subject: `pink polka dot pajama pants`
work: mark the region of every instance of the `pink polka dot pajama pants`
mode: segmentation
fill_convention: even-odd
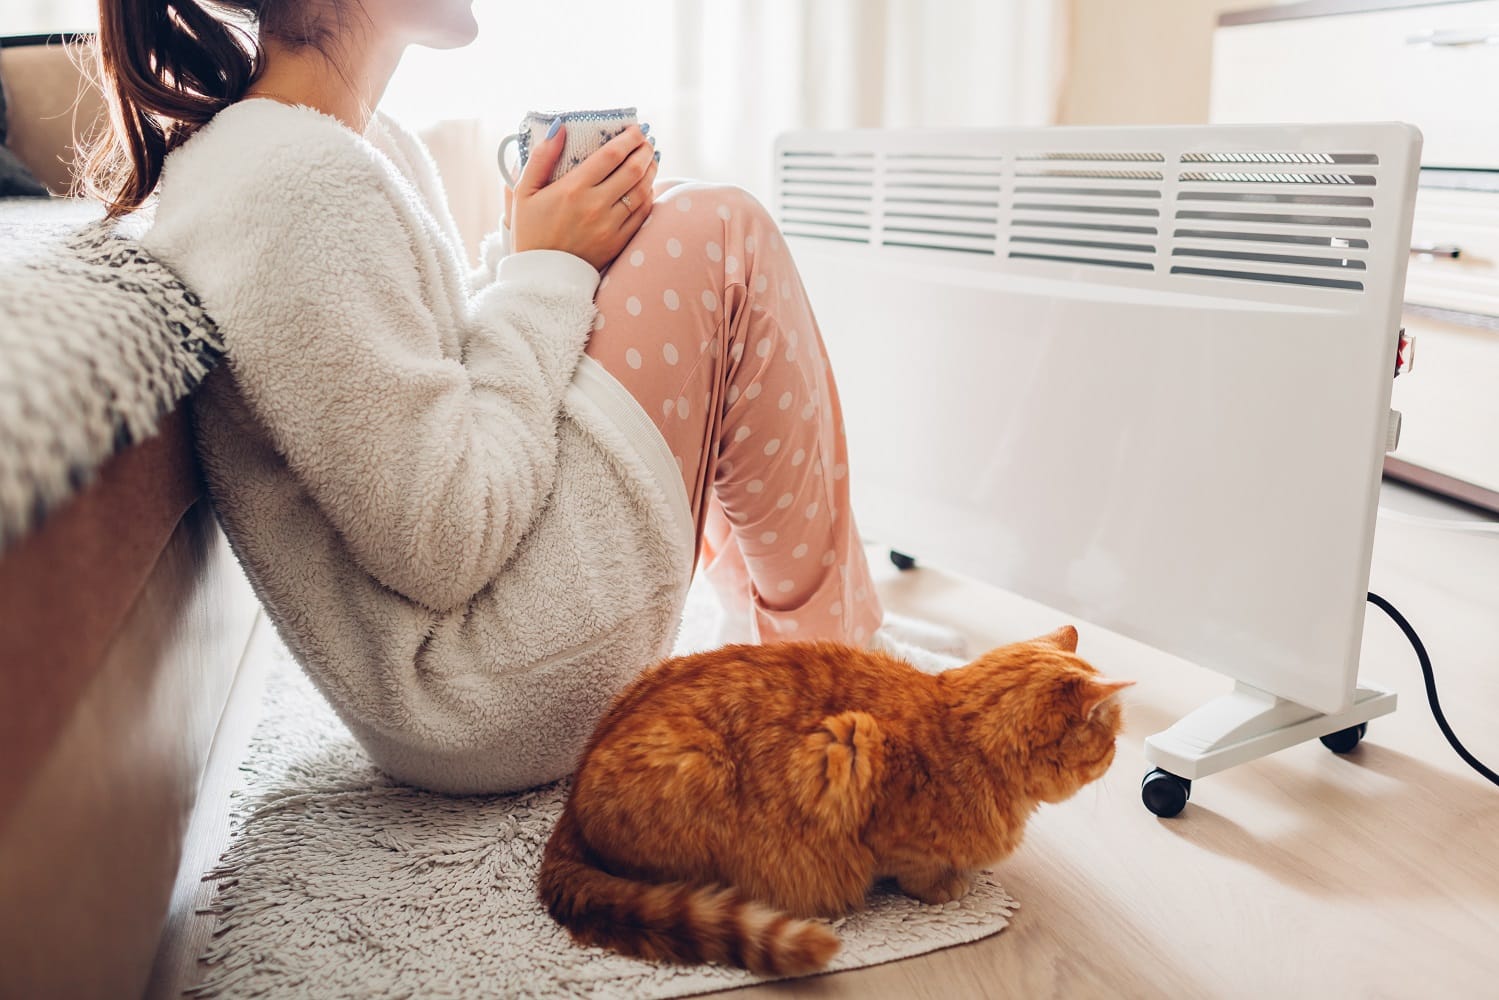
[[[677,459],[697,525],[699,564],[732,615],[747,610],[760,641],[827,638],[865,645],[883,619],[849,501],[847,455],[840,404],[816,322],[799,276],[773,219],[751,195],[738,187],[689,182],[660,183],[652,216],[606,271],[595,299],[600,312],[586,352],[613,375],[651,416]]]

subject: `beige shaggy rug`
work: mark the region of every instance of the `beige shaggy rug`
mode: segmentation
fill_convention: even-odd
[[[537,902],[534,885],[542,850],[565,799],[566,782],[510,796],[451,798],[399,786],[376,770],[283,649],[267,680],[263,716],[243,765],[230,846],[204,880],[215,881],[216,935],[200,962],[198,983],[188,994],[200,997],[502,997],[666,998],[733,988],[765,981],[740,970],[713,966],[683,967],[644,962],[573,944]],[[967,898],[941,906],[926,906],[892,891],[874,891],[868,910],[833,923],[844,944],[829,971],[880,964],[983,938],[1005,929],[1016,904],[987,873]],[[699,598],[691,605],[680,651],[702,644],[705,616],[717,612]]]

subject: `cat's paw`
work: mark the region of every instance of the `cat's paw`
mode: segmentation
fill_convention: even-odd
[[[934,877],[928,876],[919,877],[903,876],[897,880],[902,892],[924,903],[931,905],[941,904],[961,899],[971,891],[975,883],[976,873],[953,871],[949,870]]]

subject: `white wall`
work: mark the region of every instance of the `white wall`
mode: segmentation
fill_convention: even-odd
[[[1071,0],[1071,34],[1068,46],[1068,67],[1058,122],[1065,124],[1186,124],[1206,122],[1208,116],[1212,35],[1220,12],[1272,5],[1273,0]]]

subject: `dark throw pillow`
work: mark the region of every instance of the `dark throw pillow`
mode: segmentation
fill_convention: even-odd
[[[49,193],[4,144],[8,133],[6,101],[3,82],[0,82],[0,197],[48,197]]]
[[[30,172],[7,148],[0,146],[0,198],[9,197],[51,197],[46,188],[36,180]]]

